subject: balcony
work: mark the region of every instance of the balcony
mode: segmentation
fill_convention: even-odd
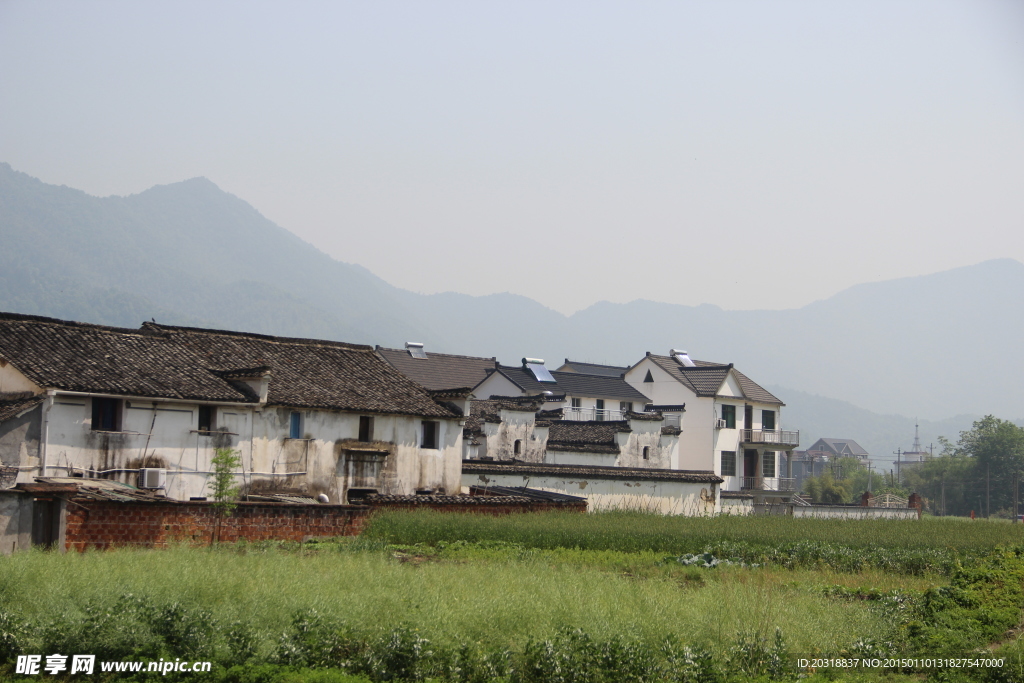
[[[795,491],[795,478],[769,477],[743,477],[741,483],[741,490],[791,492]]]
[[[574,421],[622,421],[628,419],[627,413],[617,410],[586,408],[563,407],[563,419]],[[669,426],[680,427],[680,415],[664,415],[664,426]]]
[[[799,431],[766,430],[744,429],[740,431],[741,444],[753,444],[776,448],[780,450],[787,450],[795,448],[799,446]]]

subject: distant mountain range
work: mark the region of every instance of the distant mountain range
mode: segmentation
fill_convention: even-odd
[[[951,416],[949,437],[970,425],[971,416],[992,413],[1005,418],[1024,417],[1024,353],[1024,264],[1007,258],[925,276],[860,285],[798,309],[778,311],[727,311],[711,305],[685,306],[640,300],[624,304],[601,302],[567,317],[525,297],[507,293],[479,297],[450,293],[423,296],[393,287],[358,265],[336,261],[260,215],[252,206],[201,178],[154,188],[133,196],[96,198],[69,187],[49,185],[0,163],[0,310],[133,327],[145,320],[396,346],[415,339],[431,350],[496,357],[509,364],[524,356],[545,358],[553,368],[565,358],[625,365],[635,362],[647,351],[666,353],[672,347],[687,349],[694,358],[735,363],[743,372],[776,391],[791,407],[783,416],[790,427],[803,414],[829,433],[805,433],[805,446],[820,436],[851,437],[872,451],[875,437],[859,433],[858,410],[944,420]],[[913,437],[897,419],[891,434],[875,420],[879,449],[893,450]],[[721,246],[696,244],[680,260],[723,257]],[[779,267],[766,253],[765,278]],[[814,416],[830,405],[833,417]],[[851,403],[837,406],[821,396]]]

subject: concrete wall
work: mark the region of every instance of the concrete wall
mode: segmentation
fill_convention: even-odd
[[[621,478],[612,479],[566,476],[553,473],[542,473],[533,475],[511,474],[464,474],[462,479],[464,492],[474,486],[506,486],[511,487],[526,486],[536,489],[585,497],[588,502],[588,510],[592,512],[604,510],[640,510],[663,514],[702,515],[714,514],[717,510],[717,485],[713,484]]]
[[[5,360],[0,359],[0,393],[17,392],[23,392],[28,391],[34,393],[40,393],[41,389]]]

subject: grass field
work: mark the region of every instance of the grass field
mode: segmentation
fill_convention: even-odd
[[[795,673],[778,661],[782,653],[838,654],[909,651],[917,643],[986,643],[1020,655],[1014,632],[1024,603],[1024,557],[992,550],[1022,542],[1022,530],[1011,524],[925,520],[920,522],[795,520],[783,518],[667,518],[638,514],[476,516],[402,512],[377,515],[362,538],[299,546],[247,545],[161,550],[126,549],[78,554],[31,552],[0,558],[0,662],[20,652],[91,652],[111,658],[184,657],[213,660],[221,665],[212,680],[251,683],[351,680],[324,678],[328,669],[358,674],[372,680],[533,681],[792,680]],[[813,680],[921,680],[915,673],[860,674],[818,672]],[[678,556],[712,549],[736,563],[709,568],[681,563]],[[871,556],[875,562],[850,565],[850,556]],[[985,564],[972,574],[957,564]],[[973,676],[942,680],[988,680]]]

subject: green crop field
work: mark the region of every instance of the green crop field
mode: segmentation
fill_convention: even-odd
[[[926,680],[1014,681],[1023,662],[1017,636],[1024,600],[1024,556],[1008,548],[1022,544],[1021,528],[1008,523],[925,520],[914,522],[798,520],[769,517],[696,519],[633,514],[552,514],[497,517],[397,511],[376,516],[362,538],[300,545],[227,545],[211,548],[135,549],[63,554],[30,551],[0,560],[0,680],[18,680],[12,665],[18,654],[91,653],[101,660],[182,659],[214,661],[211,674],[171,674],[163,679],[255,683],[406,680],[543,682],[566,681]],[[996,652],[1006,661],[1001,669],[936,671],[906,666],[882,671],[796,670],[794,656],[875,657],[969,653]]]

